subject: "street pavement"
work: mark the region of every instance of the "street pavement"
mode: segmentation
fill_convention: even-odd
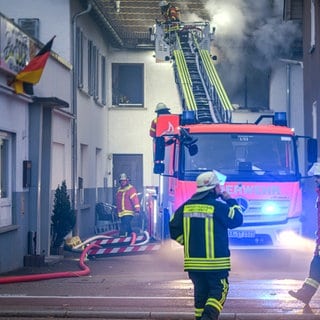
[[[0,284],[0,319],[79,319],[179,319],[183,320],[193,319],[193,286],[183,270],[183,257],[182,250],[171,242],[162,245],[160,250],[152,253],[146,253],[111,256],[84,261],[90,270],[90,275],[67,277],[36,281]],[[232,270],[230,274],[230,290],[220,320],[265,320],[288,320],[292,319],[305,320],[320,319],[320,296],[319,291],[313,298],[309,309],[288,295],[288,289],[298,289],[307,274],[312,253],[309,248],[303,251],[287,252],[232,250]],[[79,271],[79,253],[65,251],[64,257],[50,257],[44,267],[26,267],[4,275],[2,277],[38,274],[55,274]]]

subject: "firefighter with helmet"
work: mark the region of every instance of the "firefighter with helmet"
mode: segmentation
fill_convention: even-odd
[[[308,309],[309,303],[314,295],[318,289],[320,285],[320,162],[315,162],[308,172],[308,176],[313,176],[316,185],[317,201],[316,199],[317,217],[316,245],[316,246],[312,260],[309,267],[309,276],[305,280],[300,289],[296,291],[290,290],[289,294],[298,300],[302,301]]]
[[[133,218],[135,214],[139,214],[140,210],[140,204],[138,195],[135,187],[129,183],[129,178],[125,173],[121,173],[119,179],[120,186],[116,195],[116,203],[118,216],[120,219],[120,227],[119,236],[126,236],[131,235],[132,231],[131,223]]]
[[[216,171],[208,171],[200,174],[196,180],[197,189],[195,194],[181,206],[177,209],[170,222],[170,234],[171,238],[184,246],[184,269],[193,283],[194,287],[194,296],[195,316],[196,320],[217,320],[223,308],[228,292],[229,286],[228,277],[231,266],[229,245],[228,242],[228,229],[232,229],[241,225],[243,221],[241,209],[236,200],[231,198],[229,194],[225,191],[222,192],[220,185],[224,184],[225,176]]]
[[[167,23],[178,22],[180,21],[179,14],[179,9],[167,1],[160,1],[159,6],[161,10],[161,13]]]
[[[150,137],[154,138],[156,137],[156,133],[157,119],[159,115],[166,114],[170,114],[170,108],[167,107],[163,102],[159,102],[156,106],[155,113],[157,113],[157,117],[152,120],[149,132]]]

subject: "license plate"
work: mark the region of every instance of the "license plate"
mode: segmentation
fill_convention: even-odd
[[[251,230],[228,230],[228,234],[230,238],[236,238],[240,239],[241,238],[254,238],[255,236],[255,231]]]

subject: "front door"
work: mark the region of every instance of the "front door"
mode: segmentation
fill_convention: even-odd
[[[113,199],[115,199],[115,195],[117,190],[119,186],[119,177],[121,173],[126,173],[130,180],[130,184],[131,184],[136,188],[138,193],[143,193],[143,154],[113,154]],[[140,198],[141,200],[141,195]]]

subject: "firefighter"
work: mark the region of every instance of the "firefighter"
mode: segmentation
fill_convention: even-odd
[[[155,138],[156,136],[156,131],[157,119],[159,115],[164,114],[170,114],[170,108],[167,107],[165,103],[159,102],[156,107],[155,112],[157,113],[157,117],[152,120],[149,132],[150,137]]]
[[[192,197],[176,210],[170,222],[170,235],[172,239],[184,246],[184,269],[193,283],[194,287],[194,296],[195,316],[196,320],[214,320],[218,319],[221,312],[228,293],[229,287],[228,277],[231,265],[230,260],[230,254],[228,240],[228,228],[232,229],[241,225],[243,221],[241,209],[236,200],[231,198],[227,192],[222,192],[220,186],[225,182],[225,176],[216,171],[208,171],[200,174],[196,180],[197,188],[196,192]]]
[[[316,202],[317,214],[317,221],[316,242],[316,246],[312,260],[310,264],[309,271],[309,276],[305,280],[301,288],[296,291],[290,290],[289,294],[298,300],[302,301],[308,309],[309,303],[316,292],[320,285],[320,163],[318,162],[313,164],[313,165],[308,172],[308,176],[313,176],[315,181],[316,187],[317,198]]]
[[[120,229],[119,236],[126,236],[131,235],[132,231],[131,223],[133,218],[135,214],[139,214],[140,210],[140,205],[138,195],[136,190],[134,186],[130,184],[128,176],[124,173],[122,173],[119,178],[120,187],[119,188],[116,195],[116,203],[118,216],[120,219]]]
[[[159,6],[160,7],[162,16],[165,18],[166,23],[171,23],[178,22],[180,21],[179,14],[179,9],[173,5],[169,2],[165,1],[160,1]]]

